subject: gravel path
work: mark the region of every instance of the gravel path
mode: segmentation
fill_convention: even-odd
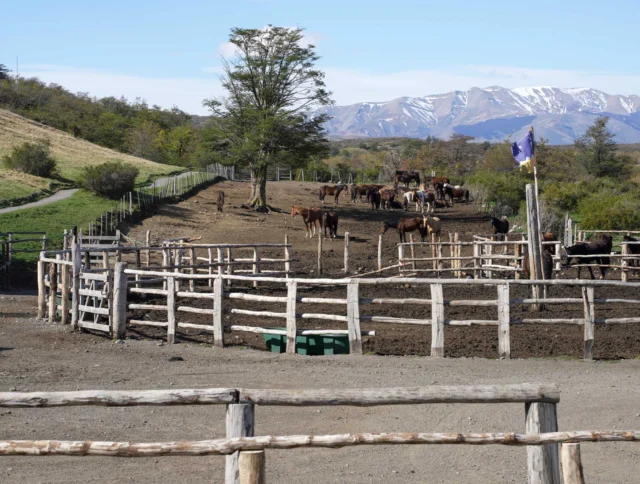
[[[61,190],[57,192],[53,195],[49,197],[33,202],[18,206],[12,207],[8,207],[0,210],[0,214],[13,212],[24,209],[47,205],[59,201],[64,200],[70,197],[79,190],[77,189],[67,189],[65,190]]]

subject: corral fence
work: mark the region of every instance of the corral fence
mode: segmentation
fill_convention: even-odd
[[[84,237],[79,235],[77,239],[98,242],[87,246],[71,243],[71,247],[58,251],[41,251],[37,266],[38,296],[38,317],[73,325],[74,329],[92,329],[112,334],[114,326],[114,295],[118,290],[118,280],[114,280],[114,266],[124,259],[130,260],[130,264],[137,269],[146,268],[145,274],[134,276],[129,289],[131,293],[152,293],[156,291],[166,291],[171,283],[162,277],[154,277],[152,271],[158,271],[162,274],[184,273],[195,277],[203,272],[211,276],[225,272],[230,275],[241,273],[290,276],[292,248],[285,237],[285,244],[192,244],[182,241],[166,241],[160,246],[127,246],[113,245],[115,237],[105,236],[94,236]],[[164,289],[144,290],[147,285],[160,283]],[[187,281],[186,290],[194,290],[194,280]],[[174,286],[176,292],[182,289],[179,280]],[[283,252],[281,258],[270,255],[277,252]],[[69,239],[65,237],[65,247]]]
[[[216,440],[143,443],[128,442],[0,440],[0,455],[38,456],[43,455],[142,457],[222,455],[226,456],[225,483],[265,482],[265,449],[320,448],[336,448],[361,445],[448,444],[494,444],[527,446],[527,471],[529,484],[561,484],[559,444],[598,441],[638,441],[640,433],[635,431],[590,432],[558,432],[557,407],[560,397],[557,386],[535,384],[511,385],[442,386],[374,389],[265,389],[219,388],[206,389],[130,391],[87,391],[22,393],[16,392],[0,393],[0,407],[11,408],[29,407],[108,406],[226,405],[226,438]],[[452,433],[374,433],[331,435],[255,436],[255,406],[362,406],[444,404],[468,404],[472,403],[492,404],[505,403],[525,404],[525,433],[476,434]],[[566,480],[570,470],[580,469],[579,450],[574,445],[569,453],[563,450],[563,471],[566,484],[584,482],[580,480]],[[247,481],[250,474],[258,477]]]
[[[37,253],[47,249],[48,238],[45,232],[0,232],[0,280],[2,289],[9,290],[11,283],[11,277],[12,263],[16,254],[25,253]]]
[[[301,168],[297,168],[287,165],[277,165],[267,167],[267,181],[290,181],[313,182],[325,182],[332,183],[336,182],[353,183],[354,179],[352,172],[344,173],[340,172],[331,168],[326,171],[313,170]],[[207,172],[218,176],[222,176],[232,181],[251,181],[251,173],[249,169],[232,166],[227,166],[216,163],[207,167]]]

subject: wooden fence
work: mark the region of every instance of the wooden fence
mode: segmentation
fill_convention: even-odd
[[[15,254],[22,253],[36,253],[47,249],[48,238],[45,232],[0,232],[0,281],[4,290],[8,290],[10,286],[11,267]]]
[[[0,455],[90,455],[132,457],[178,455],[226,455],[225,484],[246,482],[243,452],[270,449],[288,449],[302,447],[335,448],[358,445],[449,444],[498,444],[527,446],[528,479],[530,484],[560,484],[560,465],[558,444],[565,442],[606,441],[640,441],[640,432],[558,432],[557,407],[560,396],[556,386],[532,384],[512,385],[441,386],[425,387],[374,389],[305,389],[301,390],[224,388],[179,390],[42,392],[26,393],[14,392],[0,393],[0,407],[12,408],[27,407],[62,407],[83,405],[100,406],[226,405],[226,439],[193,442],[149,443],[78,441],[0,441]],[[255,406],[361,406],[435,404],[468,404],[473,403],[493,404],[502,403],[525,403],[525,433],[479,434],[444,433],[427,433],[353,434],[313,436],[255,437]],[[260,456],[258,471],[264,481],[264,456]]]

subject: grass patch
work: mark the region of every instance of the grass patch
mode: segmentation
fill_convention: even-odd
[[[47,233],[50,249],[61,248],[64,229],[70,230],[75,224],[79,227],[85,227],[99,217],[102,212],[110,210],[115,206],[116,202],[98,197],[88,192],[81,190],[68,199],[60,201],[44,206],[20,210],[0,215],[0,232],[42,231]],[[16,254],[15,258],[30,262],[35,261],[38,257],[37,252],[27,254]]]

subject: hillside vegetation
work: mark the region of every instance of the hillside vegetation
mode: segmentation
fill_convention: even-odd
[[[137,167],[140,171],[137,181],[142,182],[147,180],[151,177],[168,174],[177,170],[177,167],[157,163],[141,158],[118,152],[74,137],[64,132],[38,123],[6,110],[0,109],[0,158],[10,152],[14,148],[25,142],[36,142],[46,140],[50,141],[51,154],[56,160],[60,178],[72,182],[76,181],[83,167],[96,165],[109,161],[119,160]],[[0,200],[24,197],[44,189],[48,189],[61,181],[42,178],[8,170],[0,164]]]

